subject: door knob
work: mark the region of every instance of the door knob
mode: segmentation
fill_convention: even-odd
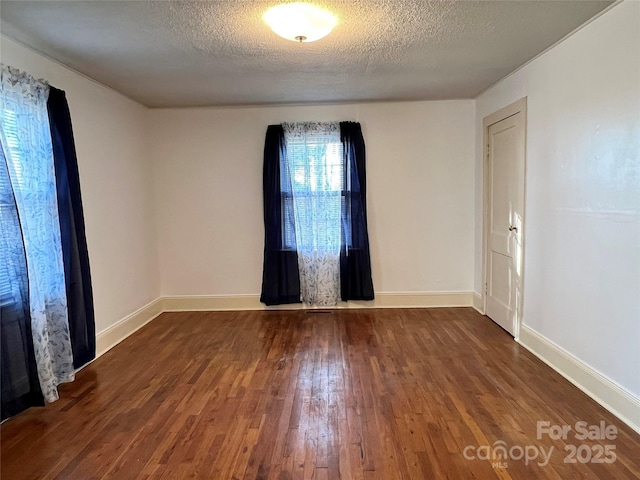
[[[516,232],[517,234],[517,229],[518,231],[517,227],[513,226],[510,226],[509,229],[510,232]]]

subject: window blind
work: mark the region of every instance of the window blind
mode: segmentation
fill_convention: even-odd
[[[10,259],[6,238],[8,234],[6,230],[9,223],[6,219],[15,212],[15,205],[13,201],[13,197],[8,175],[3,149],[0,147],[0,246],[0,304],[4,304],[8,302],[12,299],[12,288],[9,275],[8,266]]]
[[[12,220],[17,215],[12,186],[8,168],[11,168],[14,174],[14,186],[18,188],[24,188],[20,167],[20,162],[13,162],[9,166],[9,161],[19,155],[17,119],[16,113],[9,109],[3,109],[1,113],[2,127],[2,148],[0,148],[0,215],[1,224],[0,239],[0,303],[5,304],[13,301],[13,289],[9,273],[10,263],[12,259],[8,241],[15,232],[8,231],[9,225],[14,225]],[[5,158],[5,150],[8,154]]]
[[[286,157],[282,159],[283,163],[281,168],[282,180],[283,245],[284,249],[299,248],[328,248],[341,243],[341,216],[345,206],[345,194],[344,189],[345,175],[342,159],[342,144],[332,136],[325,137],[321,134],[315,133],[307,138],[288,139],[286,146]],[[305,228],[298,228],[296,237],[295,221],[301,226],[321,226],[321,231],[316,231],[315,235],[305,235]],[[317,222],[318,218],[326,221]]]

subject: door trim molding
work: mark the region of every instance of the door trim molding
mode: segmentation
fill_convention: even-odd
[[[488,170],[489,152],[489,127],[503,120],[519,113],[523,113],[524,142],[525,140],[524,165],[523,206],[523,226],[525,222],[526,202],[527,142],[527,96],[518,100],[483,118],[483,137],[482,152],[483,160],[482,164],[483,170],[483,226],[482,269],[481,306],[486,315],[487,303],[487,295],[488,273],[487,268],[488,258],[488,241],[489,231],[488,227],[489,209],[489,192],[490,178]],[[522,294],[518,297],[517,309],[522,313],[522,303],[524,295],[524,265],[525,239],[526,228],[523,228],[522,237]],[[521,317],[518,315],[518,321],[514,328],[514,338],[518,341],[521,322]]]

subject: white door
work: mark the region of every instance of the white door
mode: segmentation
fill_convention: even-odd
[[[523,226],[525,149],[525,113],[521,110],[503,119],[488,125],[487,172],[487,184],[488,190],[486,211],[487,225],[486,278],[486,314],[499,325],[513,336],[517,338],[521,313],[523,252],[522,250]]]

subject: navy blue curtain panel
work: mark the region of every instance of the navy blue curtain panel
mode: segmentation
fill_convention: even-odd
[[[22,233],[13,190],[9,177],[8,167],[2,146],[0,145],[0,222],[0,251],[3,257],[3,263],[0,267],[0,281],[3,287],[0,297],[0,350],[1,416],[2,420],[17,414],[30,407],[45,405],[39,384],[33,345],[29,299],[27,266]]]
[[[95,327],[93,298],[81,195],[76,152],[69,109],[64,91],[51,87],[48,100],[48,106],[57,188],[59,214],[66,286],[70,334],[75,368],[79,368],[95,358]]]
[[[341,122],[340,127],[344,158],[345,186],[347,201],[345,202],[346,210],[342,228],[349,229],[349,234],[342,237],[351,239],[344,242],[340,259],[341,298],[344,301],[353,300],[374,300],[374,292],[372,279],[366,208],[366,192],[365,145],[360,123],[355,122]]]
[[[297,253],[294,246],[289,245],[286,250],[283,244],[283,219],[282,210],[283,206],[281,182],[281,173],[282,159],[285,153],[284,131],[282,125],[270,125],[267,129],[265,141],[263,171],[263,197],[265,238],[262,289],[260,301],[267,305],[300,303],[300,283]]]

